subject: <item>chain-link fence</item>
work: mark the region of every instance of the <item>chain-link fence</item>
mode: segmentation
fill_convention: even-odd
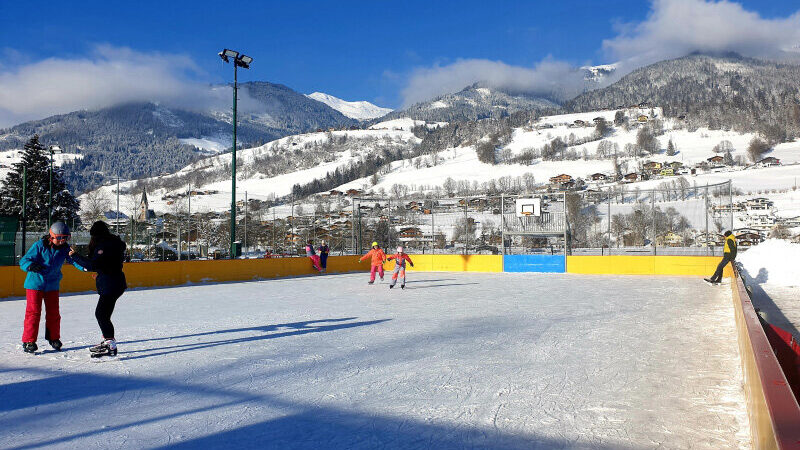
[[[759,208],[768,209],[767,199],[740,199],[735,203],[731,182],[709,185],[690,185],[683,179],[648,190],[624,185],[598,190],[539,192],[529,194],[497,195],[375,197],[334,192],[275,206],[274,199],[242,192],[237,194],[236,236],[243,257],[305,256],[304,247],[310,239],[317,246],[326,241],[333,255],[360,254],[368,250],[373,240],[389,250],[402,244],[408,253],[441,254],[596,254],[719,255],[723,244],[722,231],[733,229],[744,247],[759,242],[774,224],[767,222],[761,228],[757,222]],[[161,202],[159,215],[142,209],[137,200],[142,194],[127,194],[121,201],[121,219],[113,213],[104,218],[128,244],[131,261],[228,258],[230,246],[230,197],[213,191],[187,189],[185,193],[151,200]],[[28,230],[27,247],[45,233]],[[80,245],[88,242],[88,236],[78,231],[73,241]],[[21,233],[17,233],[17,248],[21,248]]]

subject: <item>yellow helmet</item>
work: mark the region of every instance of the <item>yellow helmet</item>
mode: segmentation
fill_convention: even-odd
[[[378,243],[376,242],[372,242],[372,247],[378,247]]]

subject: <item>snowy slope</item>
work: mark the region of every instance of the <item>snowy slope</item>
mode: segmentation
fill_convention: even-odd
[[[368,120],[384,116],[393,110],[392,109],[380,107],[366,101],[355,101],[351,102],[340,99],[331,95],[319,92],[315,92],[305,96],[323,103],[340,112],[344,115],[351,118],[359,120]]]
[[[23,150],[8,150],[6,151],[0,151],[0,183],[13,169],[13,164],[21,162]],[[60,154],[55,154],[53,157],[54,166],[60,166],[65,163],[74,161],[82,158],[85,155],[73,153],[64,153]]]

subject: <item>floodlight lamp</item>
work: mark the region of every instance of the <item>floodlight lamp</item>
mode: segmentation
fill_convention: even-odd
[[[232,58],[238,58],[239,54],[238,52],[233,50],[225,49],[223,53],[225,54],[225,56]]]
[[[222,52],[219,52],[218,54],[223,61],[227,63],[229,62],[229,58]]]
[[[243,63],[249,65],[253,60],[253,58],[246,55],[241,55],[239,58]]]
[[[48,147],[51,154],[58,153],[62,153],[62,149],[57,145],[52,145]]]

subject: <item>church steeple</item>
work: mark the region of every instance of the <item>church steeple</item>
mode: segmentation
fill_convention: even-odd
[[[146,188],[143,188],[141,201],[139,207],[139,212],[137,220],[141,222],[146,222],[149,218],[149,204],[146,192]]]

